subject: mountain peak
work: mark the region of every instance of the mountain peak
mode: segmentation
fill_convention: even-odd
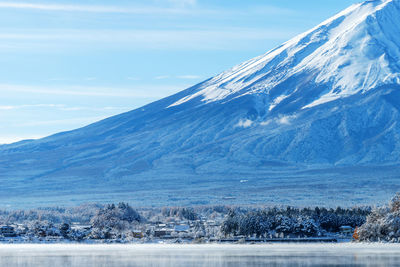
[[[219,101],[225,101],[246,94],[263,94],[269,105],[268,109],[272,111],[282,100],[290,97],[301,89],[298,84],[291,86],[286,84],[295,77],[300,77],[308,82],[317,84],[321,91],[314,91],[311,98],[309,92],[303,93],[309,97],[296,100],[305,104],[298,109],[308,108],[338,99],[367,91],[383,84],[400,83],[400,0],[373,0],[353,5],[312,29],[295,37],[277,48],[270,51],[265,54],[237,66],[201,84],[196,91],[176,101],[170,106],[176,106],[194,99],[200,99],[204,103]],[[284,85],[285,89],[275,90]]]
[[[354,5],[307,32],[299,35],[273,50],[179,93],[137,109],[70,132],[62,133],[38,140],[0,146],[0,200],[6,203],[12,199],[17,202],[24,196],[26,201],[41,197],[45,203],[73,198],[82,201],[123,199],[148,204],[185,200],[191,203],[201,203],[205,200],[219,204],[223,196],[245,199],[252,197],[251,203],[264,203],[268,194],[272,201],[286,201],[289,195],[298,200],[319,199],[325,201],[329,193],[335,205],[339,198],[349,204],[360,202],[359,194],[354,194],[354,189],[365,190],[367,198],[383,197],[399,183],[400,154],[400,0],[376,0]],[[245,178],[249,183],[238,183]]]

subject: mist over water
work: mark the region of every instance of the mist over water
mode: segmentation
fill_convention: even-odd
[[[175,267],[198,266],[218,267],[225,266],[329,266],[397,266],[400,261],[400,245],[392,244],[279,244],[257,245],[69,245],[51,244],[41,245],[0,245],[0,266],[41,266],[45,267],[64,266],[167,266]]]

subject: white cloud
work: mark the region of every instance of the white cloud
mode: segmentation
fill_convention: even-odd
[[[82,5],[60,4],[37,3],[15,2],[0,2],[0,8],[21,9],[26,9],[48,11],[75,12],[105,13],[115,13],[138,14],[172,14],[186,13],[185,9],[179,8],[161,8],[150,6],[135,7],[129,6],[93,5]],[[184,2],[191,2],[189,1],[181,1]]]
[[[193,15],[201,16],[208,15],[229,16],[233,17],[238,16],[254,16],[254,14],[263,15],[292,15],[297,13],[296,10],[284,8],[278,6],[268,5],[251,6],[245,9],[239,10],[214,5],[214,6],[207,9],[199,8],[196,0],[158,0],[152,6],[147,3],[141,6],[135,5],[92,5],[70,4],[61,4],[39,3],[0,1],[0,8],[15,9],[26,9],[42,11],[67,12],[109,13],[131,14],[142,15],[168,15],[175,14],[184,15],[184,14],[192,16]]]
[[[261,126],[267,126],[274,123],[276,126],[276,124],[287,125],[291,125],[292,121],[297,118],[296,115],[282,115],[277,118],[267,120],[260,123]]]
[[[0,110],[10,110],[15,109],[15,106],[0,106]]]
[[[176,76],[166,75],[162,75],[154,77],[155,80],[162,80],[166,79],[175,78],[184,80],[188,80],[199,79],[201,78],[201,76],[195,75],[180,75]]]
[[[21,40],[58,40],[63,41],[67,40],[92,41],[106,41],[110,42],[131,40],[133,42],[150,39],[148,42],[168,40],[170,39],[183,41],[186,39],[194,39],[198,41],[208,37],[212,37],[218,40],[227,38],[232,39],[272,39],[285,37],[294,32],[285,32],[284,30],[248,28],[240,27],[224,27],[222,28],[215,28],[193,29],[187,30],[183,29],[173,30],[116,30],[69,30],[65,29],[49,30],[34,30],[30,29],[24,30],[13,30],[13,32],[4,32],[0,33],[0,39]],[[213,41],[209,39],[208,42]]]
[[[63,125],[64,128],[67,125],[85,125],[107,118],[107,116],[97,116],[93,117],[87,117],[71,118],[67,119],[47,120],[39,120],[23,122],[16,123],[10,126],[15,127],[31,127],[40,126],[59,125]]]
[[[105,107],[102,109],[107,110],[130,110],[133,108],[131,107],[113,107],[107,106],[109,107]]]
[[[254,123],[254,122],[248,119],[241,119],[235,126],[235,127],[239,127],[246,128],[251,127]]]
[[[170,78],[170,76],[168,75],[160,75],[162,76],[157,76],[153,78],[157,80],[162,80]]]
[[[8,92],[15,93],[24,93],[54,95],[77,96],[109,97],[121,97],[144,98],[161,98],[177,92],[186,88],[186,86],[145,85],[140,85],[129,88],[103,87],[87,86],[56,86],[52,87],[46,86],[30,86],[26,85],[4,84],[0,84],[0,93]],[[3,106],[3,110],[12,107],[10,106]]]
[[[30,105],[13,105],[1,106],[0,104],[0,110],[13,110],[18,109],[35,108],[61,108],[65,107],[65,105],[57,104],[34,104]]]
[[[281,118],[277,121],[281,124],[290,125],[290,118],[286,116]]]
[[[169,0],[167,1],[176,6],[186,7],[187,6],[194,6],[198,3],[197,2],[196,0]]]
[[[0,105],[0,110],[19,110],[23,109],[27,110],[40,109],[44,109],[48,110],[50,109],[54,109],[62,111],[115,111],[126,111],[132,109],[132,107],[114,107],[110,106],[102,107],[78,106],[70,106],[63,104],[33,104],[29,105]]]
[[[180,75],[176,77],[179,79],[200,79],[201,77],[202,76],[194,75]]]
[[[68,49],[89,49],[118,48],[125,47],[131,49],[149,49],[153,50],[168,49],[178,50],[176,49],[223,50],[235,50],[249,47],[249,43],[262,42],[272,40],[286,40],[295,35],[296,32],[272,29],[238,28],[227,27],[217,28],[212,28],[196,29],[156,30],[152,29],[140,30],[78,30],[56,29],[41,30],[23,29],[0,33],[0,45],[3,52],[13,50],[19,51],[42,50],[51,51],[52,48],[56,51]]]
[[[266,120],[268,121],[264,121],[259,124],[262,126],[268,126],[269,125],[274,121],[270,120]]]
[[[102,111],[117,111],[121,112],[124,111],[128,111],[132,109],[132,107],[97,107],[79,106],[65,106],[61,108],[59,108],[59,110],[64,111],[97,111],[95,112]]]
[[[296,118],[296,116],[294,115],[290,116],[282,116],[277,119],[277,122],[281,124],[288,125],[290,125],[292,120]]]
[[[249,8],[251,9],[246,12],[254,15],[253,16],[256,14],[265,15],[292,15],[297,14],[297,11],[293,9],[284,8],[276,6],[270,5],[260,5],[258,6]]]

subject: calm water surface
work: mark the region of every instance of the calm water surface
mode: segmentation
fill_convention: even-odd
[[[0,266],[41,266],[45,267],[68,266],[172,266],[176,267],[187,266],[227,267],[238,266],[362,266],[400,266],[400,245],[392,244],[281,244],[259,245],[58,245],[50,245],[0,245]]]

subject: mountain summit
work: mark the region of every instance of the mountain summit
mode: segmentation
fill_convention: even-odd
[[[307,108],[359,93],[363,93],[385,84],[400,84],[399,62],[400,52],[400,0],[376,0],[354,5],[319,25],[313,29],[296,37],[277,48],[261,56],[246,62],[227,71],[202,84],[196,92],[185,97],[172,105],[178,105],[197,97],[202,97],[206,103],[249,94],[262,94],[266,96],[270,111],[274,110],[276,106],[284,101],[284,105],[290,102],[297,102],[295,109],[302,109]],[[313,86],[313,91],[303,88]],[[315,89],[315,85],[322,88]],[[281,88],[284,83],[285,90]]]
[[[0,196],[11,203],[43,202],[88,201],[123,199],[148,204],[188,203],[193,204],[220,203],[222,199],[250,203],[289,202],[318,204],[322,199],[327,203],[341,201],[347,204],[379,199],[383,200],[396,189],[392,186],[399,182],[400,149],[400,0],[374,0],[354,5],[307,32],[296,37],[277,48],[177,94],[132,111],[93,124],[83,128],[54,135],[43,139],[0,146]],[[360,188],[361,197],[353,193],[354,188]]]

